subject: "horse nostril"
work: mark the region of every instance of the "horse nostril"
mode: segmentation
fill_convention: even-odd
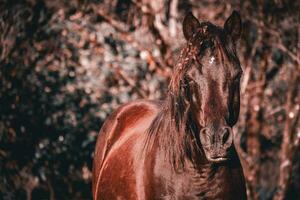
[[[231,135],[232,137],[232,132],[230,128],[226,127],[223,129],[222,140],[222,144],[226,146],[231,144],[232,140],[231,137],[232,139]]]
[[[225,144],[228,139],[229,135],[229,133],[226,129],[225,132],[223,135],[222,143]]]
[[[201,128],[200,135],[200,139],[203,144],[208,144],[209,142],[209,129],[207,128],[203,128],[202,130]]]
[[[206,134],[204,135],[208,134],[208,128],[205,128],[201,129],[200,133],[202,134]]]

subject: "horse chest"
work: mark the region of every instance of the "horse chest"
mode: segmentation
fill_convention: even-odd
[[[202,199],[244,199],[243,194],[242,195],[243,190],[238,188],[239,184],[230,179],[235,179],[238,173],[229,173],[227,168],[222,168],[204,167],[197,170],[190,167],[186,168],[184,171],[175,173],[172,169],[168,169],[168,166],[158,162],[154,169],[155,178],[154,183],[156,191],[155,193],[157,194],[155,199],[187,199],[191,200]]]

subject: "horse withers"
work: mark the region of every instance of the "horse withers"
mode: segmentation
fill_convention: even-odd
[[[186,46],[182,51],[178,62],[173,73],[165,100],[160,102],[141,100],[125,104],[115,111],[105,122],[99,134],[95,150],[93,172],[93,199],[98,200],[107,200],[122,199],[126,200],[145,199],[185,199],[189,200],[198,199],[220,199],[241,200],[246,199],[245,183],[241,165],[233,143],[233,135],[232,128],[237,121],[239,114],[240,100],[240,79],[242,71],[236,52],[236,43],[241,33],[241,21],[240,16],[235,10],[221,28],[209,22],[200,22],[189,12],[183,22],[183,32],[187,42]]]

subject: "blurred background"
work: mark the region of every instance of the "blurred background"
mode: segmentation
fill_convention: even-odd
[[[250,200],[289,199],[300,199],[300,124],[299,120],[300,86],[300,44],[299,39],[300,1],[288,0],[253,0],[247,1],[179,0],[0,0],[0,200],[31,199],[91,199],[91,174],[93,153],[98,132],[105,118],[121,104],[138,98],[159,99],[164,97],[170,76],[181,49],[185,43],[181,29],[181,23],[186,13],[191,10],[200,20],[208,20],[221,26],[234,8],[240,12],[243,22],[243,34],[238,47],[238,52],[244,73],[241,83],[241,111],[239,121],[235,128],[235,142],[242,162],[247,184],[248,196]]]

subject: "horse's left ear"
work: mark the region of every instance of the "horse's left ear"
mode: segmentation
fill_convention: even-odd
[[[235,41],[239,39],[242,31],[242,26],[240,14],[236,11],[234,10],[230,16],[226,21],[224,24],[224,30],[232,37],[233,41]]]

